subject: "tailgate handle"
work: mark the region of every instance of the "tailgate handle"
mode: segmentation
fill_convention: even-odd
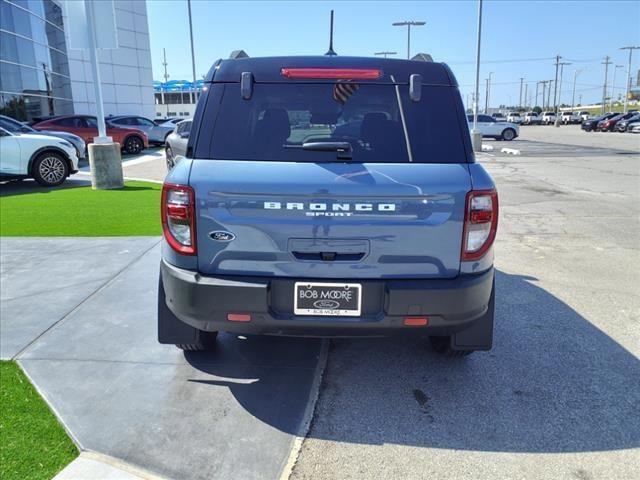
[[[295,258],[299,260],[332,262],[335,261],[360,261],[365,256],[365,252],[355,253],[322,252],[309,252],[293,251],[292,253]]]

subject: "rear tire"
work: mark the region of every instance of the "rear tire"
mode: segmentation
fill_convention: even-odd
[[[214,332],[199,331],[199,339],[197,343],[185,344],[176,344],[176,347],[184,351],[209,351],[214,349],[216,345],[216,340],[218,332],[214,331]]]
[[[33,164],[32,169],[33,178],[41,185],[47,187],[54,187],[62,184],[69,175],[69,166],[65,158],[60,154],[56,152],[44,152],[37,157]]]
[[[507,141],[511,141],[516,137],[516,133],[514,129],[510,128],[507,128],[502,132],[501,139]]]
[[[124,145],[124,149],[127,154],[138,155],[144,148],[144,143],[142,139],[136,135],[131,135],[125,139]]]
[[[438,353],[443,356],[450,358],[454,358],[465,357],[473,353],[473,350],[454,350],[451,345],[452,341],[451,336],[430,336],[429,340],[433,349]]]

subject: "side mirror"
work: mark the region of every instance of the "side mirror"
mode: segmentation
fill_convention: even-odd
[[[184,132],[179,134],[181,138],[189,138],[189,132]]]
[[[411,74],[409,80],[409,95],[411,100],[415,102],[419,102],[421,98],[422,82],[422,75],[418,74]]]

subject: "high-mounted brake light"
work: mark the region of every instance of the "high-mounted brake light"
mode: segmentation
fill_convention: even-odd
[[[195,197],[193,189],[188,186],[165,183],[162,190],[161,205],[161,216],[164,236],[167,242],[176,252],[186,255],[196,255],[195,205]]]
[[[287,78],[318,79],[363,79],[374,80],[379,78],[383,75],[380,69],[355,69],[333,68],[281,68],[281,75]]]
[[[468,193],[466,197],[464,226],[461,257],[461,261],[470,261],[479,259],[487,252],[493,243],[497,232],[498,212],[498,198],[496,190],[475,190]]]

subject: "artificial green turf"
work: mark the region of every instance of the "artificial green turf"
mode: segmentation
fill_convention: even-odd
[[[79,452],[62,427],[16,363],[11,361],[0,361],[0,480],[11,480],[50,479],[76,457]]]
[[[51,189],[30,188],[0,190],[0,236],[140,236],[161,234],[160,211],[161,185],[152,183],[131,181],[126,183],[124,188],[113,190],[93,190],[88,186]]]

